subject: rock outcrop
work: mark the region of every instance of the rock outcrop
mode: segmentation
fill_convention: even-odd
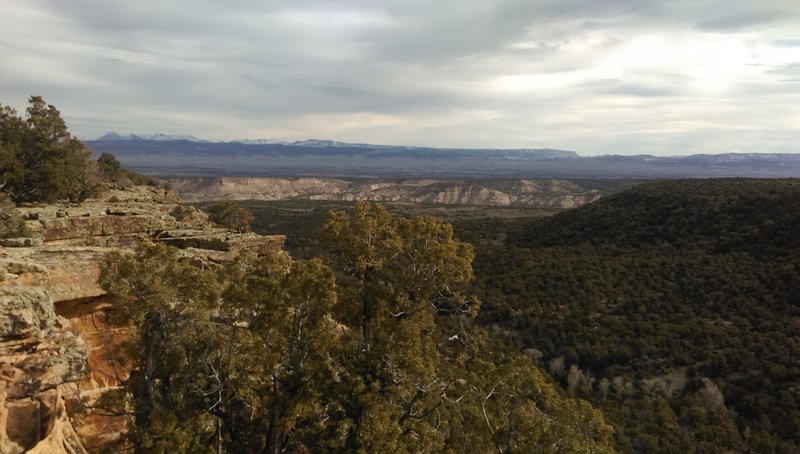
[[[297,199],[343,201],[364,200],[382,202],[395,202],[458,205],[508,206],[559,209],[569,209],[597,200],[601,195],[600,190],[583,187],[571,181],[554,179],[527,180],[447,180],[421,179],[394,181],[384,180],[351,180],[327,178],[304,178],[224,177],[217,178],[197,177],[193,178],[173,178],[168,180],[184,200],[195,202],[226,199],[231,200],[278,200]]]
[[[232,259],[238,251],[247,250],[258,254],[282,248],[284,237],[233,233],[212,226],[205,214],[195,208],[180,205],[174,192],[152,186],[109,190],[101,198],[76,205],[63,204],[19,207],[30,237],[4,242],[0,248],[0,454],[14,454],[22,452],[73,453],[96,452],[104,445],[118,438],[125,425],[123,418],[101,415],[76,415],[73,410],[94,399],[107,389],[117,386],[124,377],[124,371],[115,370],[106,357],[124,336],[124,328],[109,322],[113,296],[107,295],[98,284],[99,265],[107,252],[147,242],[161,241],[183,249],[182,256],[201,266],[214,266]]]
[[[85,452],[82,442],[69,421],[65,405],[65,396],[78,397],[75,385],[87,370],[88,350],[85,342],[79,334],[71,330],[69,321],[55,313],[52,297],[40,287],[12,287],[0,289],[0,389],[0,453],[37,452],[61,452],[80,453]]]

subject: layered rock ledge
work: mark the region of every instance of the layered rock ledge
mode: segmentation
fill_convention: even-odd
[[[362,179],[312,178],[229,177],[176,177],[165,180],[186,200],[194,202],[225,199],[232,200],[262,200],[267,201],[297,199],[339,201],[365,200],[379,202],[393,202],[442,205],[500,206],[554,209],[565,209],[574,208],[601,198],[601,190],[582,186],[574,182],[560,179],[516,179],[484,180],[462,179],[407,179],[394,181]]]
[[[163,242],[183,249],[181,254],[199,266],[214,266],[232,259],[241,250],[261,254],[282,248],[285,237],[235,233],[213,227],[204,213],[192,207],[182,206],[173,192],[152,186],[109,190],[100,198],[77,205],[62,204],[19,207],[31,233],[30,237],[5,241],[0,246],[0,454],[14,454],[24,452],[59,453],[97,452],[107,443],[119,437],[124,425],[123,418],[100,415],[77,416],[72,410],[85,402],[90,402],[105,390],[118,385],[125,372],[115,370],[106,358],[108,353],[124,335],[124,328],[109,323],[113,295],[107,295],[98,284],[99,264],[108,252],[149,242]]]

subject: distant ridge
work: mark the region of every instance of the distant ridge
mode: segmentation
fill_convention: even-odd
[[[208,142],[205,140],[199,139],[193,136],[189,135],[164,134],[160,133],[150,134],[142,134],[138,135],[134,134],[130,134],[124,135],[113,132],[109,132],[98,138],[94,141],[115,141],[136,140],[159,141],[174,141],[181,140],[193,142]]]
[[[417,146],[381,145],[361,143],[352,143],[320,139],[309,139],[290,142],[277,139],[238,139],[227,141],[213,141],[201,139],[189,135],[154,133],[150,134],[121,134],[114,132],[109,132],[96,139],[84,142],[133,141],[139,140],[148,141],[184,141],[214,144],[270,145],[283,145],[293,147],[318,148],[347,148],[409,150],[446,150],[510,151],[540,153],[545,152],[553,152],[553,155],[566,153],[573,157],[578,157],[576,152],[546,148],[544,149],[529,149],[525,148],[509,149],[477,149],[444,147],[440,148]]]
[[[297,177],[302,176],[344,177],[521,178],[641,178],[645,179],[674,178],[725,177],[800,178],[800,154],[761,154],[755,153],[658,157],[647,155],[624,156],[620,155],[580,156],[575,152],[555,149],[497,149],[441,148],[350,143],[316,139],[291,142],[269,139],[212,142],[185,135],[147,134],[142,135],[109,133],[95,140],[83,141],[95,153],[111,152],[129,169],[156,175],[251,176]]]

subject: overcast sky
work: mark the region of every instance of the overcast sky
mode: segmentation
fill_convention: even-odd
[[[449,147],[552,148],[574,150],[582,154],[645,154],[666,155],[733,152],[800,152],[800,0],[295,0],[291,1],[213,0],[3,0],[0,10],[0,103],[24,110],[29,95],[38,94],[59,108],[73,133],[86,140],[108,132],[188,134],[212,140],[273,138],[287,140],[315,138],[368,143]]]

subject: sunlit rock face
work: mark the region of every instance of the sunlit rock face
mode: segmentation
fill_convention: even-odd
[[[73,330],[68,320],[56,314],[51,295],[41,287],[1,287],[0,292],[0,453],[16,453],[31,450],[42,452],[85,452],[82,443],[75,432],[65,408],[65,398],[76,395],[76,385],[87,370],[88,349],[84,339]]]
[[[100,198],[82,203],[23,206],[18,209],[31,233],[30,237],[0,244],[0,454],[14,454],[23,452],[58,453],[99,452],[103,446],[118,439],[125,430],[125,418],[95,414],[78,414],[79,407],[94,400],[106,390],[118,386],[127,374],[108,359],[115,348],[125,337],[125,328],[112,323],[113,296],[105,293],[98,283],[101,262],[107,253],[144,243],[161,241],[183,249],[180,255],[199,266],[217,266],[233,259],[234,255],[245,250],[260,254],[282,249],[284,237],[234,233],[214,227],[202,211],[180,205],[175,193],[154,186],[107,190]]]
[[[170,185],[187,201],[234,200],[279,200],[298,199],[340,201],[365,200],[379,202],[425,203],[443,205],[507,206],[558,209],[569,209],[598,200],[601,195],[599,190],[587,188],[566,180],[552,179],[531,180],[525,179],[510,180],[412,179],[396,181],[373,181],[320,178],[221,177],[217,178],[169,178]]]

